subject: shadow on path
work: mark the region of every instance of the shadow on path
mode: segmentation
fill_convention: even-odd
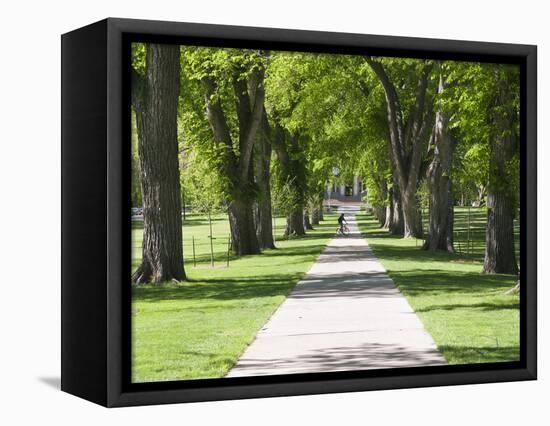
[[[380,263],[358,230],[352,210],[347,216],[350,231],[349,235],[333,238],[308,272],[257,335],[226,377],[369,369],[438,365],[446,363],[429,334],[425,330],[417,316]]]

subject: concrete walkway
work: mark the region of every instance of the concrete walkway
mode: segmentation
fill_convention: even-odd
[[[357,229],[354,207],[341,207],[347,210],[346,217],[350,230],[350,235],[332,239],[309,271],[263,327],[232,369],[227,373],[228,377],[337,371],[437,365],[446,363],[432,339],[402,294],[398,290]]]

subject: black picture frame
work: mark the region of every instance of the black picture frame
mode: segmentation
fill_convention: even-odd
[[[372,390],[527,380],[536,379],[536,316],[537,270],[536,174],[537,46],[525,45],[321,32],[109,18],[62,35],[62,382],[62,390],[107,407]],[[130,268],[129,139],[130,126],[129,103],[130,41],[148,41],[226,47],[260,47],[270,49],[444,59],[520,64],[521,70],[521,217],[520,362],[493,364],[455,365],[378,370],[338,372],[132,384],[130,380]],[[86,225],[80,219],[82,212],[86,212]]]

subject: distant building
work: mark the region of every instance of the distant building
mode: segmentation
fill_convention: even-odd
[[[361,201],[361,199],[366,193],[366,189],[363,184],[362,180],[358,176],[354,176],[352,181],[343,183],[342,184],[328,183],[326,192],[325,197],[328,200],[351,201]]]

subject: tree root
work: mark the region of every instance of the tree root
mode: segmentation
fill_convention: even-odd
[[[519,294],[520,288],[520,281],[518,280],[516,285],[511,289],[505,292],[506,295],[514,295]]]

